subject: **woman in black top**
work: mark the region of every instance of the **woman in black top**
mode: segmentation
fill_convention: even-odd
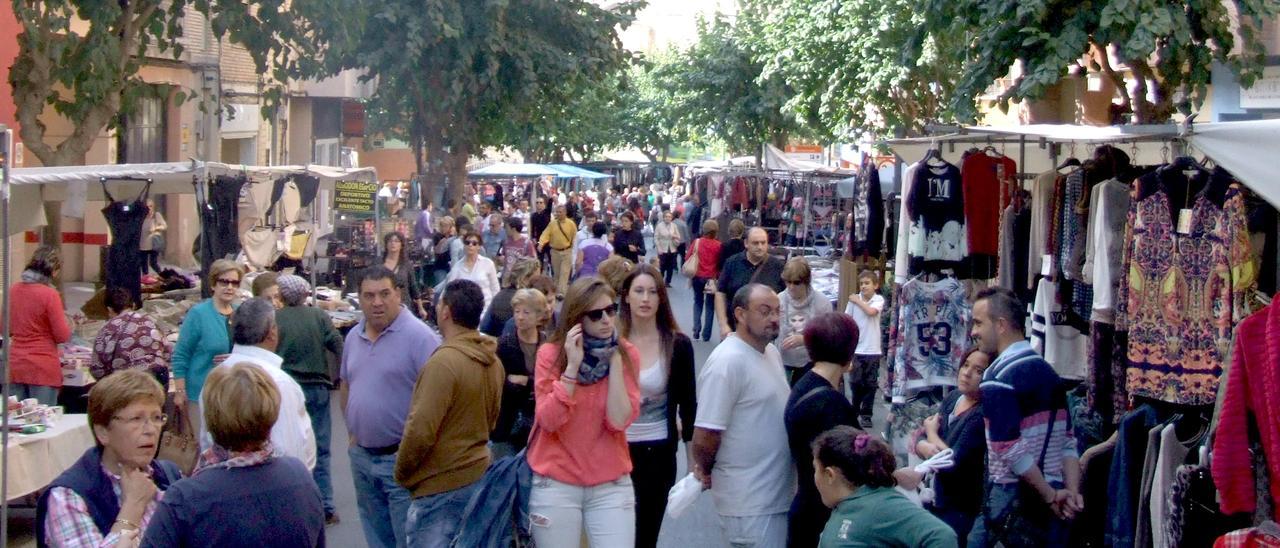
[[[620,219],[621,228],[614,233],[613,245],[615,253],[629,260],[635,264],[639,264],[641,258],[647,254],[642,229],[636,226],[635,217],[630,211],[623,213]]]
[[[619,334],[636,346],[640,353],[639,385],[642,397],[639,415],[626,431],[633,465],[632,476],[636,502],[636,548],[655,547],[666,507],[667,496],[676,479],[676,455],[679,439],[683,439],[687,447],[691,445],[696,409],[694,353],[690,339],[680,332],[661,273],[650,264],[640,264],[633,269],[622,284]],[[675,423],[678,412],[683,431],[677,431]]]
[[[534,417],[535,404],[532,380],[535,369],[537,348],[546,340],[541,326],[546,316],[547,300],[544,294],[535,289],[525,288],[517,291],[512,299],[514,329],[505,331],[499,339],[496,352],[504,367],[506,373],[499,418],[492,435],[494,458],[517,453],[526,446]]]
[[[857,414],[840,387],[844,375],[851,370],[859,335],[857,325],[850,316],[839,313],[826,313],[810,319],[802,334],[812,362],[812,368],[795,383],[787,403],[784,416],[791,452],[798,471],[799,487],[789,513],[788,547],[812,547],[817,545],[823,528],[830,517],[830,509],[824,505],[813,480],[814,475],[812,442],[821,434],[839,425],[856,426]]]
[[[723,244],[718,260],[717,268],[717,272],[723,272],[725,262],[735,255],[745,251],[745,244],[743,239],[746,229],[745,224],[739,219],[732,219],[728,224],[728,232],[729,240]]]
[[[432,251],[435,257],[433,263],[430,283],[433,288],[443,282],[451,269],[451,246],[456,237],[454,219],[445,215],[437,220],[438,227],[433,236],[434,244]]]
[[[939,413],[926,419],[923,435],[915,445],[917,456],[927,459],[948,448],[952,449],[954,466],[936,473],[933,484],[934,500],[925,507],[955,530],[961,546],[965,545],[967,536],[981,511],[985,477],[986,438],[979,386],[983,373],[990,363],[990,357],[973,347],[964,355],[958,375],[958,389],[950,393],[942,402]],[[894,472],[904,487],[914,486],[922,479],[919,474],[909,469]]]
[[[390,232],[384,236],[383,247],[383,265],[395,273],[397,284],[400,287],[402,302],[408,306],[409,310],[419,318],[426,318],[426,313],[415,274],[415,269],[408,257],[407,247],[407,241],[404,235],[398,232]]]

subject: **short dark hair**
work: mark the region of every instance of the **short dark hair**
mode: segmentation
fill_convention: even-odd
[[[507,220],[507,226],[512,229],[518,232],[522,232],[524,225],[523,220],[517,217],[512,217]]]
[[[848,481],[856,487],[892,487],[897,484],[892,472],[897,468],[896,459],[888,445],[882,440],[847,425],[839,425],[819,435],[811,445],[814,457],[823,465],[837,467]]]
[[[458,279],[447,284],[441,302],[450,310],[454,324],[467,329],[476,329],[479,325],[485,304],[484,295],[479,285],[472,281],[464,279]]]
[[[110,287],[105,290],[105,306],[110,310],[118,313],[133,307],[134,303],[133,297],[129,291],[123,288],[117,287]]]
[[[393,288],[400,289],[400,285],[394,272],[383,265],[379,264],[364,269],[359,276],[359,282],[357,285],[357,291],[362,284],[366,281],[376,281],[385,279],[389,279],[392,283]]]
[[[593,236],[597,238],[603,238],[607,233],[608,226],[602,221],[596,221],[591,227],[591,232]]]
[[[1000,287],[990,287],[980,291],[977,295],[975,302],[986,300],[988,304],[988,311],[992,320],[1004,319],[1009,322],[1011,329],[1022,333],[1025,329],[1025,321],[1026,309],[1024,304],[1018,296],[1011,290]]]
[[[841,313],[831,312],[811,318],[807,323],[803,332],[804,343],[812,362],[825,362],[846,365],[852,361],[858,344],[859,330],[856,323],[851,316]]]
[[[737,329],[736,310],[739,308],[749,308],[750,300],[753,293],[757,289],[762,289],[773,294],[773,290],[769,287],[759,283],[750,283],[740,288],[732,297],[731,310],[727,311],[730,328],[735,330]]]

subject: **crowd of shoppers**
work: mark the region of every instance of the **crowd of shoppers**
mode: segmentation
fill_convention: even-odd
[[[446,268],[433,303],[417,285],[431,282],[410,266],[403,235],[387,235],[383,262],[363,271],[355,284],[363,317],[343,339],[326,313],[308,303],[312,288],[301,276],[264,273],[253,279],[254,298],[237,302],[244,271],[231,261],[216,261],[207,275],[214,296],[191,309],[171,358],[153,322],[133,310],[127,292],[110,287],[106,301],[112,317],[96,343],[89,421],[97,444],[52,484],[37,504],[40,543],[53,546],[198,544],[323,546],[325,524],[337,523],[330,466],[330,392],[337,384],[361,526],[370,547],[451,547],[464,531],[493,516],[493,475],[528,466],[527,520],[503,524],[542,546],[657,546],[683,443],[692,478],[711,494],[722,535],[732,546],[973,546],[1066,545],[1069,523],[1083,508],[1074,435],[1060,379],[1024,339],[1024,305],[1008,290],[984,289],[974,298],[971,339],[955,384],[910,444],[921,461],[946,453],[951,464],[935,471],[900,466],[887,443],[871,430],[882,359],[880,277],[863,271],[843,313],[815,290],[809,265],[802,257],[784,261],[771,252],[767,232],[733,219],[722,244],[717,221],[700,222],[696,200],[681,202],[682,210],[632,201],[615,226],[574,199],[556,206],[541,198],[527,237],[522,216],[463,205],[455,218],[429,216],[437,225],[414,236]],[[57,383],[39,384],[43,358],[68,336],[56,287],[60,261],[52,248],[41,248],[11,291],[32,297],[12,317],[15,381],[22,394],[55,400]],[[176,404],[190,412],[202,448],[191,477],[155,456],[167,417],[163,409],[171,360]],[[681,331],[670,293],[681,260],[698,262],[689,280],[694,298],[692,338]],[[699,367],[693,341],[709,341],[713,325],[722,338]],[[931,494],[920,504],[906,495],[923,488]],[[337,379],[330,374],[329,357],[340,362]]]

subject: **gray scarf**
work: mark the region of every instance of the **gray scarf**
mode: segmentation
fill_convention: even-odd
[[[25,283],[37,283],[52,286],[54,285],[50,277],[33,270],[24,270],[21,275],[21,281]]]
[[[616,333],[606,340],[583,335],[584,356],[579,368],[577,383],[581,385],[590,385],[600,381],[609,375],[611,360],[618,346],[618,339]]]

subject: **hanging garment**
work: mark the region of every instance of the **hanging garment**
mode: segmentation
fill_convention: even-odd
[[[1031,189],[1031,205],[1030,236],[1028,244],[1030,253],[1027,259],[1028,265],[1027,275],[1024,288],[1029,289],[1036,289],[1035,280],[1042,270],[1044,254],[1049,253],[1048,241],[1052,223],[1053,199],[1054,190],[1056,183],[1061,176],[1057,171],[1048,171],[1040,175],[1033,181]]]
[[[1082,275],[1085,282],[1092,285],[1093,295],[1091,320],[1110,324],[1113,320],[1115,296],[1118,290],[1119,273],[1122,266],[1124,225],[1126,221],[1130,203],[1130,186],[1113,179],[1109,179],[1097,185],[1091,190],[1089,214],[1090,218],[1085,249],[1085,257]]]
[[[241,188],[248,182],[244,176],[218,176],[208,191],[210,197],[202,218],[202,235],[209,235],[209,245],[211,252],[210,262],[238,253],[241,247],[237,229],[239,217],[238,206]]]
[[[1271,481],[1270,492],[1273,508],[1280,508],[1280,483],[1273,478],[1280,478],[1280,343],[1280,304],[1274,303],[1247,318],[1236,329],[1237,338],[1213,441],[1212,477],[1220,493],[1222,509],[1225,513],[1252,512],[1256,506],[1254,491],[1257,483],[1250,450],[1251,422],[1256,425]]]
[[[911,217],[908,247],[911,274],[926,271],[937,272],[947,268],[956,269],[968,255],[967,236],[965,230],[964,201],[960,170],[951,164],[935,165],[924,163],[918,169],[907,201]]]
[[[265,216],[270,217],[280,200],[284,197],[286,185],[292,185],[296,188],[297,196],[297,208],[304,208],[310,205],[315,199],[317,195],[320,181],[317,177],[303,174],[293,174],[274,181],[269,202],[271,204]],[[291,218],[286,211],[286,218],[292,221],[296,221],[296,212]]]
[[[1090,366],[1088,369],[1089,379],[1087,383],[1089,406],[1102,417],[1105,424],[1113,424],[1126,412],[1128,405],[1128,396],[1124,386],[1127,342],[1127,331],[1117,331],[1112,324],[1095,321],[1091,324],[1090,335],[1092,343],[1089,347]]]
[[[143,190],[133,202],[117,202],[107,190],[106,181],[101,181],[103,192],[110,203],[101,210],[112,233],[112,242],[108,249],[105,267],[105,281],[107,287],[119,287],[129,291],[135,305],[141,308],[141,282],[139,274],[142,262],[142,255],[139,245],[142,234],[142,227],[149,212],[146,201],[152,182],[147,182]]]
[[[1031,253],[1030,242],[1031,208],[1025,203],[1019,208],[1017,204],[1011,203],[1005,210],[1001,220],[999,264],[997,282],[999,286],[1013,291],[1026,301],[1033,293],[1029,292],[1024,285],[1027,273],[1028,261],[1023,259]]]
[[[914,163],[905,168],[903,180],[904,184],[899,205],[895,236],[894,271],[894,284],[904,284],[910,275],[909,262],[909,239],[911,219],[907,198],[912,195],[912,191],[920,164]]]
[[[1085,376],[1088,336],[1069,324],[1062,306],[1057,300],[1058,295],[1057,284],[1046,278],[1041,278],[1034,302],[1031,327],[1031,345],[1055,370],[1061,378],[1072,380],[1083,380]]]
[[[266,180],[251,179],[241,190],[240,200],[237,205],[239,212],[237,227],[237,237],[241,237],[250,230],[265,220],[267,212],[271,204],[271,195],[274,183]]]
[[[965,225],[967,229],[968,247],[971,254],[995,257],[998,252],[998,224],[1002,207],[1010,202],[1009,191],[1016,186],[1017,164],[1011,159],[1002,155],[997,157],[984,152],[968,155],[962,163],[961,174],[963,182]]]
[[[1166,521],[1168,517],[1168,492],[1173,483],[1176,470],[1185,460],[1189,452],[1189,448],[1177,439],[1175,424],[1169,424],[1161,431],[1159,448],[1154,473],[1149,506],[1152,542],[1153,548],[1177,548],[1177,544],[1171,543],[1167,533]]]
[[[849,253],[851,257],[862,255],[879,256],[883,250],[884,216],[884,203],[881,193],[879,173],[873,162],[864,162],[862,172],[855,183],[853,206],[853,225],[850,240]]]
[[[275,229],[264,227],[256,227],[242,234],[241,238],[245,255],[250,265],[263,270],[274,262],[279,253],[278,248],[279,234]]]
[[[1087,213],[1080,205],[1084,197],[1085,175],[1084,170],[1077,170],[1064,177],[1056,206],[1059,215],[1055,231],[1056,245],[1055,255],[1058,259],[1058,269],[1066,283],[1060,288],[1066,297],[1068,308],[1079,319],[1078,324],[1087,325],[1091,315],[1093,298],[1091,287],[1083,282],[1082,273],[1087,230]]]
[[[1215,402],[1223,360],[1230,344],[1231,328],[1246,311],[1245,298],[1255,284],[1257,273],[1245,226],[1243,198],[1238,187],[1228,189],[1221,206],[1202,193],[1195,200],[1187,218],[1186,234],[1176,233],[1165,182],[1153,173],[1140,179],[1139,200],[1132,205],[1129,216],[1125,275],[1125,319],[1129,333],[1127,388],[1130,394],[1184,405],[1206,405]],[[1164,175],[1182,176],[1178,170],[1165,170]]]
[[[894,403],[903,403],[912,392],[939,386],[955,386],[959,362],[967,347],[971,311],[963,285],[953,277],[931,283],[911,281],[903,285],[898,294],[898,314],[890,347],[895,349],[892,359],[894,374],[890,392]]]

